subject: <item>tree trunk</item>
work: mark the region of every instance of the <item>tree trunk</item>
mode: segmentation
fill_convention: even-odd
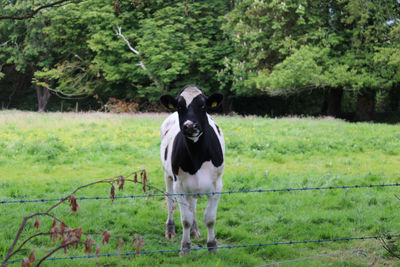
[[[16,71],[15,66],[16,65],[7,65],[2,68],[2,72],[6,74],[6,76],[11,77],[10,80],[13,85],[13,89],[9,96],[8,97],[8,101],[5,107],[7,109],[9,109],[12,105],[12,103],[15,97],[16,98],[21,97],[21,94],[26,91],[30,91],[29,87],[31,86],[32,74],[32,72],[28,69],[23,73]]]
[[[44,112],[49,99],[51,95],[49,90],[47,88],[37,85],[36,84],[36,88],[38,103],[38,111],[40,112]]]
[[[389,94],[389,101],[390,111],[395,112],[398,110],[400,97],[400,85],[395,85],[390,89]]]
[[[329,93],[327,101],[327,109],[326,114],[329,116],[335,117],[339,117],[341,114],[341,106],[343,93],[343,89],[341,88],[331,88],[329,91]]]
[[[358,121],[372,121],[374,117],[375,105],[376,100],[375,102],[376,91],[369,89],[365,89],[367,90],[361,90],[358,96],[356,108],[355,120]]]

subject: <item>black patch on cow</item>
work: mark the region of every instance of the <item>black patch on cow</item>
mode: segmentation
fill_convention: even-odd
[[[216,127],[219,135],[221,136],[221,134],[219,126],[215,124]]]
[[[168,150],[168,146],[166,146],[164,155],[164,159],[167,160]]]
[[[196,143],[188,139],[180,132],[177,135],[174,140],[171,162],[173,173],[177,175],[180,167],[184,171],[189,173],[192,175],[198,171],[204,162],[211,161],[214,166],[217,167],[221,166],[223,162],[223,155],[221,145],[215,132],[211,126],[207,122],[202,135]]]

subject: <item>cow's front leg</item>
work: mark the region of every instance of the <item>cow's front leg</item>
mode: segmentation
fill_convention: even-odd
[[[209,195],[208,198],[207,207],[204,214],[204,220],[207,227],[208,236],[207,241],[207,245],[209,252],[212,252],[217,253],[217,244],[216,242],[214,229],[215,229],[216,218],[217,208],[220,197],[219,193],[215,195]]]
[[[168,208],[168,217],[166,223],[166,230],[165,235],[166,239],[175,238],[176,235],[175,230],[175,224],[173,216],[173,213],[176,208],[175,199],[175,197],[171,196],[166,196],[166,200]],[[165,174],[166,192],[168,194],[174,193],[173,188],[173,178],[168,176],[169,175]]]
[[[181,244],[181,250],[180,255],[186,254],[190,254],[190,251],[184,250],[187,249],[191,249],[190,232],[191,228],[193,224],[194,217],[190,207],[190,203],[189,199],[192,197],[188,196],[181,196],[183,197],[179,197],[179,204],[181,216],[181,220],[183,231],[182,239]]]

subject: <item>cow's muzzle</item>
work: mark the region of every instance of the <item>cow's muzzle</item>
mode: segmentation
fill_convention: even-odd
[[[185,136],[190,137],[195,137],[199,136],[201,132],[200,131],[199,127],[197,123],[194,123],[190,121],[186,121],[183,125],[182,131]]]

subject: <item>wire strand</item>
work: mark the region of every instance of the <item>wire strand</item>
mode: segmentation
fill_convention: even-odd
[[[240,190],[217,192],[211,192],[189,193],[183,193],[161,194],[133,195],[125,196],[115,196],[114,199],[126,199],[158,197],[163,197],[167,196],[171,197],[178,196],[198,196],[216,194],[221,194],[219,195],[227,194],[250,193],[265,193],[286,192],[299,191],[322,190],[350,189],[372,188],[381,187],[396,187],[400,186],[400,183],[394,183],[392,184],[378,184],[362,185],[340,186],[318,187],[289,188],[279,189],[266,189],[244,190]],[[6,200],[0,201],[0,204],[7,204],[18,203],[22,204],[38,202],[51,202],[64,200],[66,198],[57,198],[53,199],[17,200]],[[77,197],[76,200],[100,200],[111,199],[110,197]]]
[[[225,249],[244,248],[257,247],[274,246],[283,245],[306,244],[313,243],[336,242],[341,241],[364,240],[371,239],[386,238],[390,239],[394,237],[400,237],[400,235],[382,235],[378,236],[355,237],[343,238],[329,239],[315,240],[293,241],[266,243],[238,245],[231,245],[215,247],[203,247],[187,249],[162,250],[154,251],[144,251],[139,253],[138,255],[144,255],[159,253],[169,253],[185,251],[197,251],[217,248],[218,249]],[[88,258],[105,257],[120,256],[124,256],[137,255],[135,252],[127,252],[125,253],[116,253],[93,255],[71,256],[66,257],[52,258],[47,258],[46,260],[54,261],[57,260],[68,260]],[[8,264],[22,262],[22,260],[14,260],[6,262]],[[36,261],[40,261],[42,259],[36,259]],[[4,262],[0,262],[3,264]]]
[[[269,266],[282,264],[286,263],[290,263],[294,262],[307,260],[319,258],[329,256],[338,255],[342,254],[353,253],[366,250],[383,247],[388,246],[392,246],[397,244],[400,242],[396,242],[389,245],[378,245],[370,247],[357,249],[342,251],[335,252],[326,254],[321,254],[319,255],[302,258],[295,259],[278,262],[271,263],[263,265],[255,266],[258,267]]]

